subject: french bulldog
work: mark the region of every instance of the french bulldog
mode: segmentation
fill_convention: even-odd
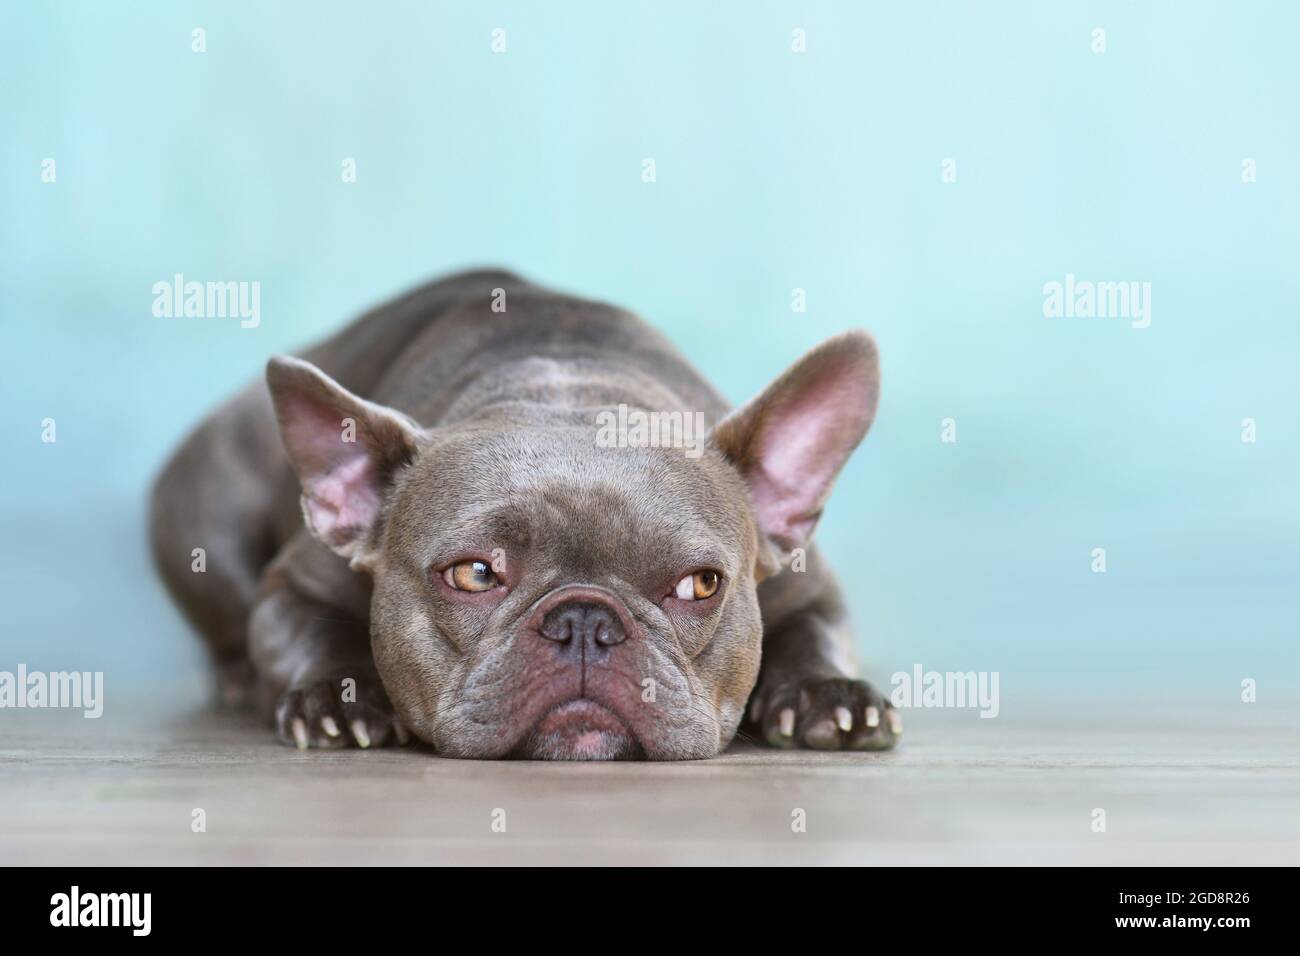
[[[260,703],[282,740],[299,748],[376,747],[419,739],[449,758],[685,759],[713,757],[739,734],[776,747],[882,751],[898,740],[902,721],[885,696],[857,677],[844,602],[828,566],[809,542],[837,474],[872,423],[880,386],[876,347],[866,332],[848,331],[814,348],[747,404],[733,411],[663,336],[627,310],[547,290],[506,272],[477,270],[435,282],[372,311],[299,357],[271,357],[265,374],[200,424],[165,467],[152,494],[151,549],[169,591],[209,645],[224,699]]]

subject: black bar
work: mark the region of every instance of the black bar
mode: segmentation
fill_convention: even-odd
[[[458,923],[459,932],[494,934],[511,924],[543,941],[567,922],[622,921],[638,935],[656,934],[649,922],[671,915],[708,921],[710,912],[745,934],[770,926],[773,914],[785,913],[791,929],[816,932],[817,923],[860,934],[864,942],[913,941],[920,925],[927,943],[948,938],[983,942],[1123,938],[1146,942],[1204,939],[1231,946],[1258,932],[1277,934],[1292,924],[1293,870],[1237,868],[1083,869],[1077,868],[867,869],[795,874],[776,869],[726,874],[697,872],[592,874],[562,871],[431,872],[416,868],[325,868],[92,868],[9,870],[3,906],[6,941],[77,936],[79,942],[195,941],[205,944],[254,940],[259,926],[278,927],[298,944],[316,941],[338,946],[350,939],[372,944],[389,936]],[[74,885],[79,903],[78,923],[99,912],[118,913],[118,926],[52,925],[69,923]],[[148,894],[148,934],[144,930],[144,894]]]

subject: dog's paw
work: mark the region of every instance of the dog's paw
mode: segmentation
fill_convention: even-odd
[[[885,750],[894,747],[902,733],[901,715],[886,698],[865,681],[849,678],[812,678],[775,685],[755,693],[748,716],[751,724],[768,745],[784,748],[802,747],[823,750]]]
[[[382,747],[390,744],[405,745],[410,738],[394,713],[386,694],[376,676],[355,676],[340,675],[320,679],[289,690],[282,694],[276,706],[275,719],[277,734],[283,742],[298,748]]]

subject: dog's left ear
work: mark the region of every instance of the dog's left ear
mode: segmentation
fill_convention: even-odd
[[[837,475],[874,420],[879,391],[879,367],[876,346],[866,331],[856,330],[832,338],[807,353],[758,396],[716,424],[711,439],[740,472],[748,485],[754,512],[769,548],[767,554],[760,554],[760,568],[769,574],[778,569],[793,549],[807,544]]]
[[[313,365],[297,358],[278,356],[268,361],[266,376],[285,448],[301,483],[303,512],[308,527],[317,538],[353,563],[353,567],[364,567],[377,544],[379,515],[394,474],[415,458],[420,431],[410,419],[393,409],[373,403],[351,393]]]

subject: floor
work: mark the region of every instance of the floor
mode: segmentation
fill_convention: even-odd
[[[1026,713],[983,720],[971,711],[910,711],[902,749],[885,755],[776,752],[739,744],[715,760],[680,764],[555,764],[454,761],[416,750],[297,753],[248,719],[153,705],[111,720],[58,711],[0,711],[0,864],[266,864],[821,863],[881,865],[948,864],[1300,864],[1300,722],[1295,711],[1230,701],[1183,713],[1149,703],[1091,701],[1073,709],[1045,703]],[[1105,832],[1094,832],[1094,809],[1105,810]],[[195,832],[196,810],[202,810],[205,832]]]

